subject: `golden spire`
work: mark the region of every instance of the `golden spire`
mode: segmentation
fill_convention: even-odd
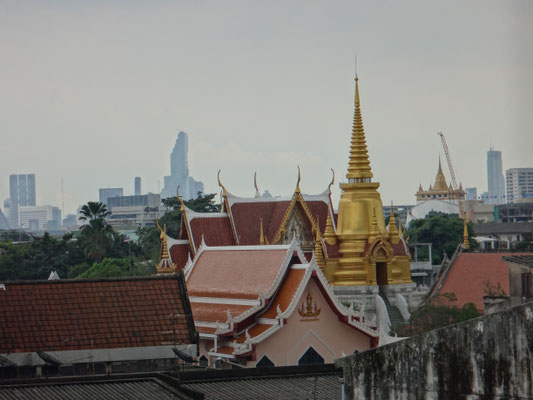
[[[388,230],[391,244],[395,244],[399,243],[399,233],[396,224],[394,212],[393,207],[393,203],[391,202],[390,216],[389,221]]]
[[[183,212],[185,211],[185,205],[183,201],[179,195],[179,190],[180,186],[179,184],[176,190],[177,198],[177,199],[180,204],[180,211]]]
[[[373,208],[373,213],[371,221],[370,236],[370,238],[375,238],[379,236],[380,236],[380,232],[377,219],[376,210],[377,209]]]
[[[363,124],[361,114],[358,82],[358,78],[356,75],[355,82],[355,105],[353,125],[351,143],[349,161],[348,172],[346,176],[349,182],[353,179],[363,179],[363,182],[368,182],[373,176],[371,170]]]
[[[300,169],[299,165],[297,166],[298,170],[298,174],[297,183],[295,191],[295,193],[301,193],[300,186],[301,176]]]
[[[264,234],[262,218],[260,218],[260,245],[265,245],[266,243]]]
[[[448,186],[446,183],[445,177],[442,170],[440,155],[439,157],[439,166],[437,174],[435,179],[435,183],[433,187],[434,190],[439,191],[444,191],[448,190]]]
[[[466,217],[466,213],[463,219],[464,223],[463,236],[463,246],[465,249],[469,249],[468,231],[467,226]]]
[[[314,255],[315,261],[324,273],[325,264],[324,255],[322,250],[320,230],[318,217],[317,216],[316,223],[316,233],[315,238]]]
[[[163,230],[160,226],[156,215],[156,225],[160,232],[161,246],[159,263],[156,266],[156,270],[158,274],[173,273],[176,269],[176,265],[171,262],[169,254],[167,241],[166,230],[166,223],[163,228]]]
[[[337,238],[333,227],[331,215],[328,211],[328,213],[326,223],[326,225],[324,235],[325,242],[330,245],[335,245],[337,242]]]
[[[421,183],[420,182],[418,191],[419,193],[423,192],[423,189]]]

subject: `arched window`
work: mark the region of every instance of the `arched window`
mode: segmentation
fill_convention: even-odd
[[[199,366],[202,367],[208,367],[208,360],[206,356],[204,355],[202,355],[199,359]]]
[[[324,360],[322,356],[317,352],[315,351],[313,347],[309,347],[308,349],[302,356],[298,361],[298,365],[322,364],[324,364]]]
[[[259,360],[259,361],[256,365],[257,368],[266,367],[273,367],[275,366],[273,362],[265,355]]]

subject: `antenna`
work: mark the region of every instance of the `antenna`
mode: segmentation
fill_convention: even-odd
[[[61,186],[62,204],[62,217],[65,218],[64,205],[64,180],[62,176],[61,181]]]

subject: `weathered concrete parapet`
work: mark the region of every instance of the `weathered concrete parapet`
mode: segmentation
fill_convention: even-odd
[[[336,360],[336,367],[343,367],[346,399],[395,399],[476,399],[531,398],[533,391],[533,302],[521,306],[429,332],[398,342]]]

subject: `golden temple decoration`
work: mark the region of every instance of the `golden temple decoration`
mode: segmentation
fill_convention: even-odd
[[[156,225],[160,232],[161,246],[160,255],[160,259],[156,267],[157,275],[161,274],[174,273],[177,267],[170,259],[167,242],[166,227],[166,223],[162,229],[159,223],[158,218],[156,214]]]
[[[317,321],[320,314],[321,310],[317,305],[315,301],[313,305],[313,300],[310,292],[308,292],[305,301],[305,305],[303,300],[301,306],[298,310],[299,315],[302,317],[301,321]]]
[[[264,234],[263,225],[263,221],[261,217],[260,219],[260,245],[265,245],[266,243]]]
[[[380,232],[377,220],[376,212],[376,208],[374,208],[373,211],[371,222],[370,238],[375,238],[380,236]]]
[[[391,208],[389,222],[388,229],[390,240],[392,244],[398,244],[399,242],[399,233],[397,228],[396,223],[393,206],[392,201],[391,204]]]
[[[332,222],[332,218],[330,213],[328,211],[328,215],[326,221],[326,225],[324,233],[324,237],[325,241],[328,245],[334,245],[337,243],[337,239],[335,233]]]
[[[319,221],[317,216],[316,223],[316,233],[315,238],[314,255],[315,261],[322,271],[323,272],[325,272],[325,264],[324,255],[321,242],[322,241],[320,233]]]
[[[358,77],[356,76],[355,80],[356,84],[355,93],[355,106],[351,142],[348,172],[346,176],[349,181],[363,179],[363,181],[368,180],[373,177],[371,170],[362,118],[360,106],[360,101],[358,83]]]
[[[258,188],[257,181],[257,174],[255,171],[254,176],[254,186],[256,193],[255,191],[255,196],[256,198],[260,198],[261,196]]]
[[[328,191],[331,196],[331,188],[334,184],[335,180],[335,173],[333,169],[331,168],[332,175],[332,179],[329,185],[328,186]]]
[[[296,186],[295,193],[299,193],[301,192],[300,188],[301,174],[299,165],[297,166],[298,172],[297,184]]]
[[[183,212],[185,211],[185,205],[182,199],[179,194],[179,186],[180,188],[179,184],[176,190],[177,198],[177,199],[180,204],[180,211]]]

